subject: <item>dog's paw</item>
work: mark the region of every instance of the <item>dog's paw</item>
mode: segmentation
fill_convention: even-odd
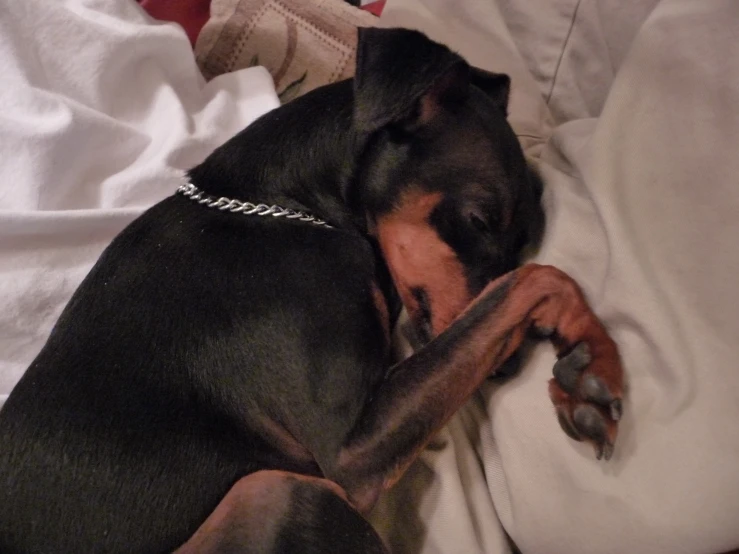
[[[613,454],[618,425],[623,410],[622,397],[623,370],[615,347],[602,348],[587,341],[577,342],[566,354],[560,356],[553,369],[554,378],[549,381],[549,392],[556,409],[559,422],[566,434],[575,440],[591,442],[595,448],[597,458],[609,460]]]

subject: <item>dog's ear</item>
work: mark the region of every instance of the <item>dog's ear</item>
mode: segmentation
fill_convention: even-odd
[[[491,72],[471,66],[470,73],[471,84],[479,88],[507,115],[507,110],[510,91],[510,77],[505,74]]]
[[[470,67],[461,57],[442,45],[431,40],[420,32],[404,29],[359,28],[356,71],[354,79],[354,125],[361,132],[373,132],[391,123],[401,123],[406,129],[412,129],[431,120],[447,102],[462,101],[469,93]]]

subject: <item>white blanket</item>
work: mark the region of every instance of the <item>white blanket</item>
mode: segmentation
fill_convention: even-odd
[[[144,209],[174,192],[183,173],[255,118],[278,105],[270,75],[260,67],[221,76],[206,85],[197,68],[188,39],[180,27],[151,20],[132,0],[72,0],[65,2],[0,0],[0,265],[0,405],[43,344],[66,302],[109,241]]]
[[[574,275],[619,344],[631,387],[614,460],[596,463],[591,447],[569,440],[559,428],[545,390],[555,357],[548,344],[537,348],[521,375],[503,386],[491,386],[445,430],[446,447],[428,453],[376,516],[403,552],[507,553],[503,529],[525,554],[720,553],[739,547],[739,295],[737,280],[739,273],[739,2],[731,0],[389,0],[382,23],[419,28],[452,46],[479,66],[513,75],[512,123],[546,180],[547,235],[537,261],[554,264]]]

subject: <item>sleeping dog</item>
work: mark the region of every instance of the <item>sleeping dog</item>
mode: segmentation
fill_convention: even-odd
[[[572,438],[592,442],[598,457],[611,457],[621,411],[622,375],[617,349],[571,279],[552,267],[518,264],[520,251],[542,231],[541,191],[506,120],[509,77],[470,67],[461,57],[417,32],[398,29],[361,29],[355,79],[323,87],[263,116],[190,171],[188,183],[129,225],[105,251],[71,299],[46,343],[0,411],[0,553],[55,553],[338,552],[373,553],[387,550],[364,517],[382,492],[397,481],[431,437],[532,332],[550,339],[560,355],[548,388],[561,425]],[[424,347],[405,361],[391,366],[390,331],[403,305]]]

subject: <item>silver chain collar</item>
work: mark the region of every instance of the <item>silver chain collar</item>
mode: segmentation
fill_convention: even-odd
[[[226,211],[248,215],[283,217],[309,223],[327,228],[332,228],[332,226],[310,214],[311,213],[281,207],[276,205],[256,204],[223,197],[218,198],[208,195],[191,183],[187,183],[179,186],[176,192],[200,204],[223,211]]]

